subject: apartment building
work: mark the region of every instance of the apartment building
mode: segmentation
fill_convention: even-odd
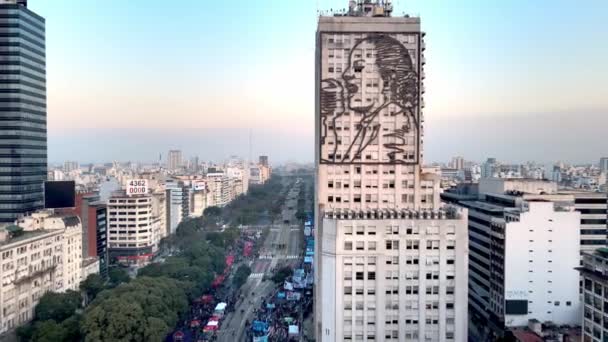
[[[605,318],[608,314],[608,307],[606,300],[606,296],[608,296],[608,249],[603,247],[591,252],[585,252],[583,256],[583,261],[582,266],[578,269],[583,280],[583,296],[584,300],[582,313],[582,329],[583,337],[582,341],[587,342],[602,342],[608,340],[608,325]]]
[[[358,3],[353,1],[346,13],[319,17],[316,43],[316,145],[315,252],[315,332],[317,341],[467,341],[468,242],[466,210],[440,204],[440,176],[435,169],[422,167],[424,68],[424,41],[420,18],[391,16],[392,7],[386,2],[371,1]]]
[[[556,184],[548,181],[529,179],[513,179],[481,178],[477,192],[462,194],[447,192],[442,194],[443,200],[456,203],[468,209],[469,239],[469,300],[470,336],[479,340],[491,340],[504,336],[506,330],[526,326],[529,320],[574,325],[580,322],[579,276],[575,270],[580,260],[581,213],[576,210],[574,195],[558,193]]]
[[[223,171],[216,169],[210,169],[206,175],[208,188],[212,195],[212,202],[214,206],[222,207],[226,205],[232,200],[231,193],[230,179]]]
[[[139,265],[146,264],[157,252],[161,234],[160,230],[161,224],[161,218],[153,214],[153,198],[150,194],[127,196],[124,191],[118,191],[113,194],[108,201],[107,213],[108,217],[108,248],[110,260],[125,264],[134,264]]]
[[[28,322],[33,318],[35,306],[44,293],[51,291],[60,292],[68,290],[77,290],[82,279],[82,267],[83,263],[81,245],[82,228],[78,217],[67,215],[57,215],[50,211],[40,211],[22,218],[14,224],[0,228],[0,278],[2,282],[0,289],[0,311],[2,315],[0,322],[0,335]]]

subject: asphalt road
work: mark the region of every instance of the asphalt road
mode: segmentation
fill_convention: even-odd
[[[281,224],[275,224],[271,228],[263,247],[260,251],[260,257],[251,263],[252,273],[240,291],[243,299],[238,301],[234,310],[225,317],[218,335],[218,342],[227,342],[246,341],[245,326],[247,321],[251,322],[254,317],[254,310],[260,307],[262,300],[277,286],[270,280],[263,281],[263,275],[272,276],[272,270],[279,265],[295,265],[301,260],[303,251],[302,229],[299,225]],[[291,223],[296,222],[295,209],[299,189],[292,188],[289,194],[281,216],[284,220],[288,218]],[[293,209],[287,209],[293,205]]]

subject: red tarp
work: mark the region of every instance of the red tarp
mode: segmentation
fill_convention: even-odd
[[[196,327],[200,326],[201,322],[198,320],[193,320],[190,322],[190,326],[192,327]]]
[[[246,242],[244,246],[243,253],[243,255],[247,257],[250,256],[253,248],[253,243],[251,242]]]
[[[218,275],[214,280],[212,284],[213,287],[218,287],[222,284],[225,279],[225,276],[223,275]]]
[[[211,295],[203,295],[200,299],[201,302],[205,304],[208,304],[212,302],[213,300],[213,296]]]
[[[234,255],[228,255],[225,260],[226,264],[227,267],[231,267],[233,265],[234,261]]]

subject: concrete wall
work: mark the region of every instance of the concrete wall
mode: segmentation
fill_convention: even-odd
[[[372,334],[378,342],[384,340],[385,331],[398,331],[398,336],[405,336],[409,332],[416,331],[423,340],[427,331],[433,341],[446,341],[446,332],[454,332],[452,341],[467,341],[468,301],[468,232],[465,212],[460,220],[392,220],[388,219],[366,220],[323,219],[322,224],[324,231],[321,237],[321,278],[317,280],[322,291],[316,299],[323,318],[322,322],[317,322],[323,341],[343,341],[345,336],[363,335],[365,339]],[[427,285],[438,287],[439,294],[426,294]],[[387,249],[386,240],[398,242],[400,247]],[[408,294],[406,289],[411,286],[418,286],[418,294]],[[438,249],[427,249],[427,240],[438,244]],[[437,325],[426,326],[426,318],[439,321]],[[385,309],[387,301],[398,306],[396,310]],[[438,303],[438,309],[427,309],[426,305],[433,302]],[[426,279],[427,273],[437,273],[438,279]],[[385,323],[389,316],[399,323],[389,325]],[[364,280],[356,280],[356,272],[363,272]],[[406,325],[406,319],[419,321],[416,325]],[[418,249],[407,248],[414,241],[419,245]],[[352,289],[352,295],[344,294],[345,286]],[[345,242],[352,242],[352,250],[345,249]],[[387,289],[397,289],[398,293],[386,294]],[[369,272],[375,272],[375,280],[368,279]],[[447,294],[447,287],[454,288],[454,294]],[[356,295],[356,288],[363,289],[363,295]],[[363,310],[356,310],[357,303],[363,303]],[[447,309],[446,303],[454,303],[454,309]],[[357,243],[363,245],[363,250],[357,250]],[[352,310],[345,310],[345,304],[350,304]],[[417,264],[407,263],[414,259],[418,260]],[[387,272],[391,272],[391,279],[387,279]],[[447,248],[448,244],[453,244],[454,248]],[[454,260],[454,264],[448,264],[448,260]],[[369,295],[370,289],[376,294]],[[375,242],[375,250],[370,248]],[[372,319],[374,324],[369,324]]]
[[[551,202],[529,202],[529,211],[521,213],[520,222],[508,222],[505,231],[505,299],[528,299],[528,315],[505,315],[505,326],[525,326],[532,317],[542,322],[551,321],[557,324],[580,324],[579,276],[575,268],[579,266],[579,234],[580,212],[555,212]],[[554,305],[559,301],[559,306]],[[570,307],[565,303],[570,302]]]
[[[557,185],[555,182],[539,180],[525,179],[513,179],[491,178],[482,178],[479,182],[479,193],[499,194],[503,194],[507,191],[520,191],[525,193],[536,194],[544,193],[549,194],[553,194],[557,192]]]

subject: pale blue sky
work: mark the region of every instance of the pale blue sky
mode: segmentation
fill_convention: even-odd
[[[187,156],[197,154],[204,160],[221,158],[233,154],[248,155],[248,130],[253,132],[253,154],[269,154],[275,160],[313,160],[314,113],[314,39],[317,9],[344,8],[348,0],[187,1],[133,0],[78,1],[74,0],[30,0],[30,8],[47,19],[49,123],[49,157],[51,162],[74,158],[83,161],[128,160],[151,160],[171,148],[182,148]],[[395,0],[395,16],[405,12],[421,16],[427,44],[425,149],[427,162],[447,159],[455,154],[478,160],[490,155],[507,161],[542,160],[595,161],[608,153],[608,142],[602,137],[608,126],[608,66],[608,1],[483,1]]]

